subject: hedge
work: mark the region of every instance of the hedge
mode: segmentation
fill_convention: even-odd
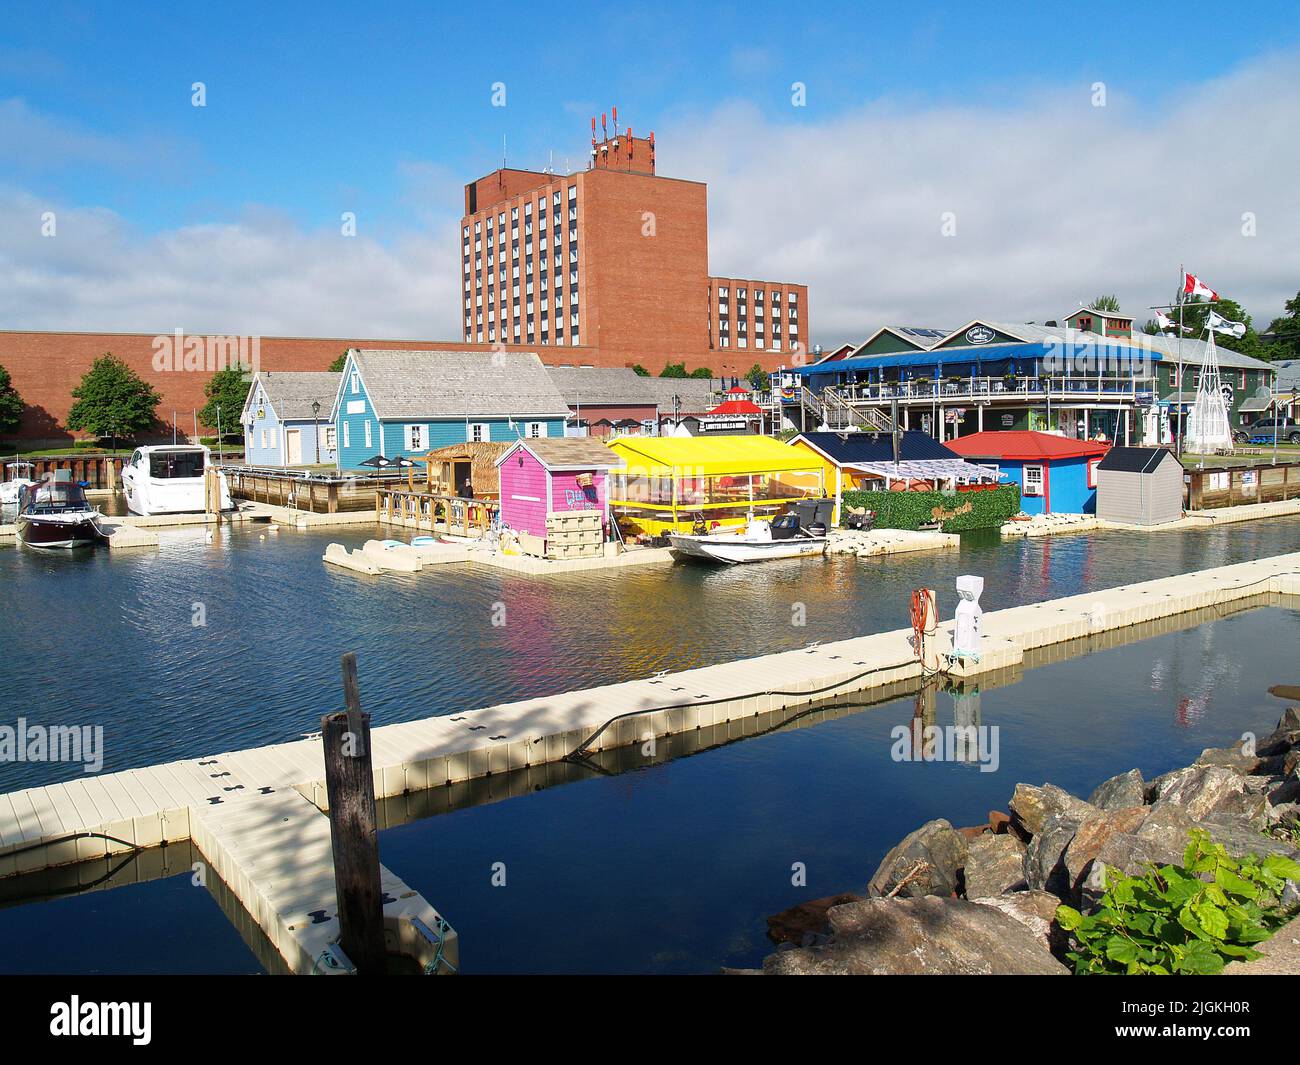
[[[935,507],[950,516],[943,520],[941,528],[946,532],[957,532],[974,529],[998,527],[1020,510],[1019,486],[1012,485],[986,490],[947,494],[935,491],[868,491],[852,490],[842,493],[843,507],[866,508],[876,511],[875,527],[912,530],[933,521]],[[968,504],[971,510],[958,514],[954,513]]]

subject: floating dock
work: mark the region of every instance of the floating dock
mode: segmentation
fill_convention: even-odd
[[[190,840],[247,910],[293,972],[328,971],[337,926],[323,761],[319,739],[304,740],[82,778],[0,795],[0,878]],[[743,736],[746,720],[854,693],[879,693],[925,674],[914,652],[908,628],[743,660],[372,729],[371,738],[376,797],[382,799],[485,778],[706,728],[733,727]],[[1135,626],[1266,597],[1300,594],[1300,552],[985,613],[980,659],[950,659],[951,622],[938,630],[939,673],[956,680],[1020,667],[1050,647],[1083,639],[1108,640]],[[426,947],[456,965],[456,941],[432,906],[385,869],[385,918],[426,937]]]

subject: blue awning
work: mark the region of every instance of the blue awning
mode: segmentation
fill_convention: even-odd
[[[976,347],[959,347],[921,352],[903,352],[872,356],[857,356],[825,363],[793,368],[793,372],[807,377],[885,369],[922,369],[922,376],[930,376],[941,366],[944,373],[961,376],[970,374],[972,368],[998,362],[1036,363],[1050,354],[1063,361],[1092,362],[1094,369],[1062,368],[1059,372],[1080,376],[1097,372],[1095,365],[1126,367],[1135,361],[1161,361],[1161,352],[1108,341],[1099,336],[1098,340],[1059,344],[1031,343],[1001,344]],[[1029,372],[1029,365],[1017,366],[1022,372]]]

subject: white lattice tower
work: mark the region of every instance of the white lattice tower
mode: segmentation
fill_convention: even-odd
[[[1226,401],[1222,392],[1214,330],[1207,327],[1207,341],[1194,404],[1187,421],[1186,450],[1196,453],[1210,453],[1220,448],[1230,449],[1233,444]]]

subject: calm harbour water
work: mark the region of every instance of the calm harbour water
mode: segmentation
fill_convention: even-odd
[[[674,565],[540,580],[451,568],[375,581],[325,568],[319,558],[330,539],[359,544],[369,533],[271,533],[258,526],[223,532],[210,544],[202,532],[167,532],[159,551],[73,558],[0,548],[0,639],[12,664],[0,689],[0,721],[105,725],[106,770],[294,738],[338,703],[338,653],[358,652],[364,704],[382,724],[902,626],[912,587],[937,586],[944,615],[951,613],[953,577],[967,571],[986,576],[986,610],[1300,548],[1300,519],[1279,520],[1152,536],[1112,533],[1002,544],[996,537],[967,537],[961,551],[866,561],[792,562],[719,570]],[[798,901],[862,886],[889,845],[931,816],[967,823],[1004,804],[1017,780],[1050,780],[1085,794],[1102,778],[1135,765],[1154,774],[1274,721],[1282,706],[1264,693],[1269,684],[1297,681],[1284,648],[1297,646],[1300,616],[1289,610],[1260,610],[1029,672],[1020,683],[981,695],[982,721],[1000,726],[1000,769],[988,774],[963,765],[894,763],[889,729],[911,719],[910,698],[805,729],[783,732],[632,773],[592,779],[385,830],[381,859],[442,910],[460,932],[466,971],[696,972],[755,963],[768,951],[763,917]],[[0,971],[253,971],[258,965],[209,896],[182,878],[0,910]],[[75,766],[0,765],[0,791],[72,777]],[[808,865],[807,887],[790,885],[793,862]],[[506,862],[507,887],[490,885],[492,863]],[[939,695],[939,722],[952,721],[952,698]],[[795,604],[805,604],[806,626],[791,625]],[[193,625],[199,603],[207,625]]]

